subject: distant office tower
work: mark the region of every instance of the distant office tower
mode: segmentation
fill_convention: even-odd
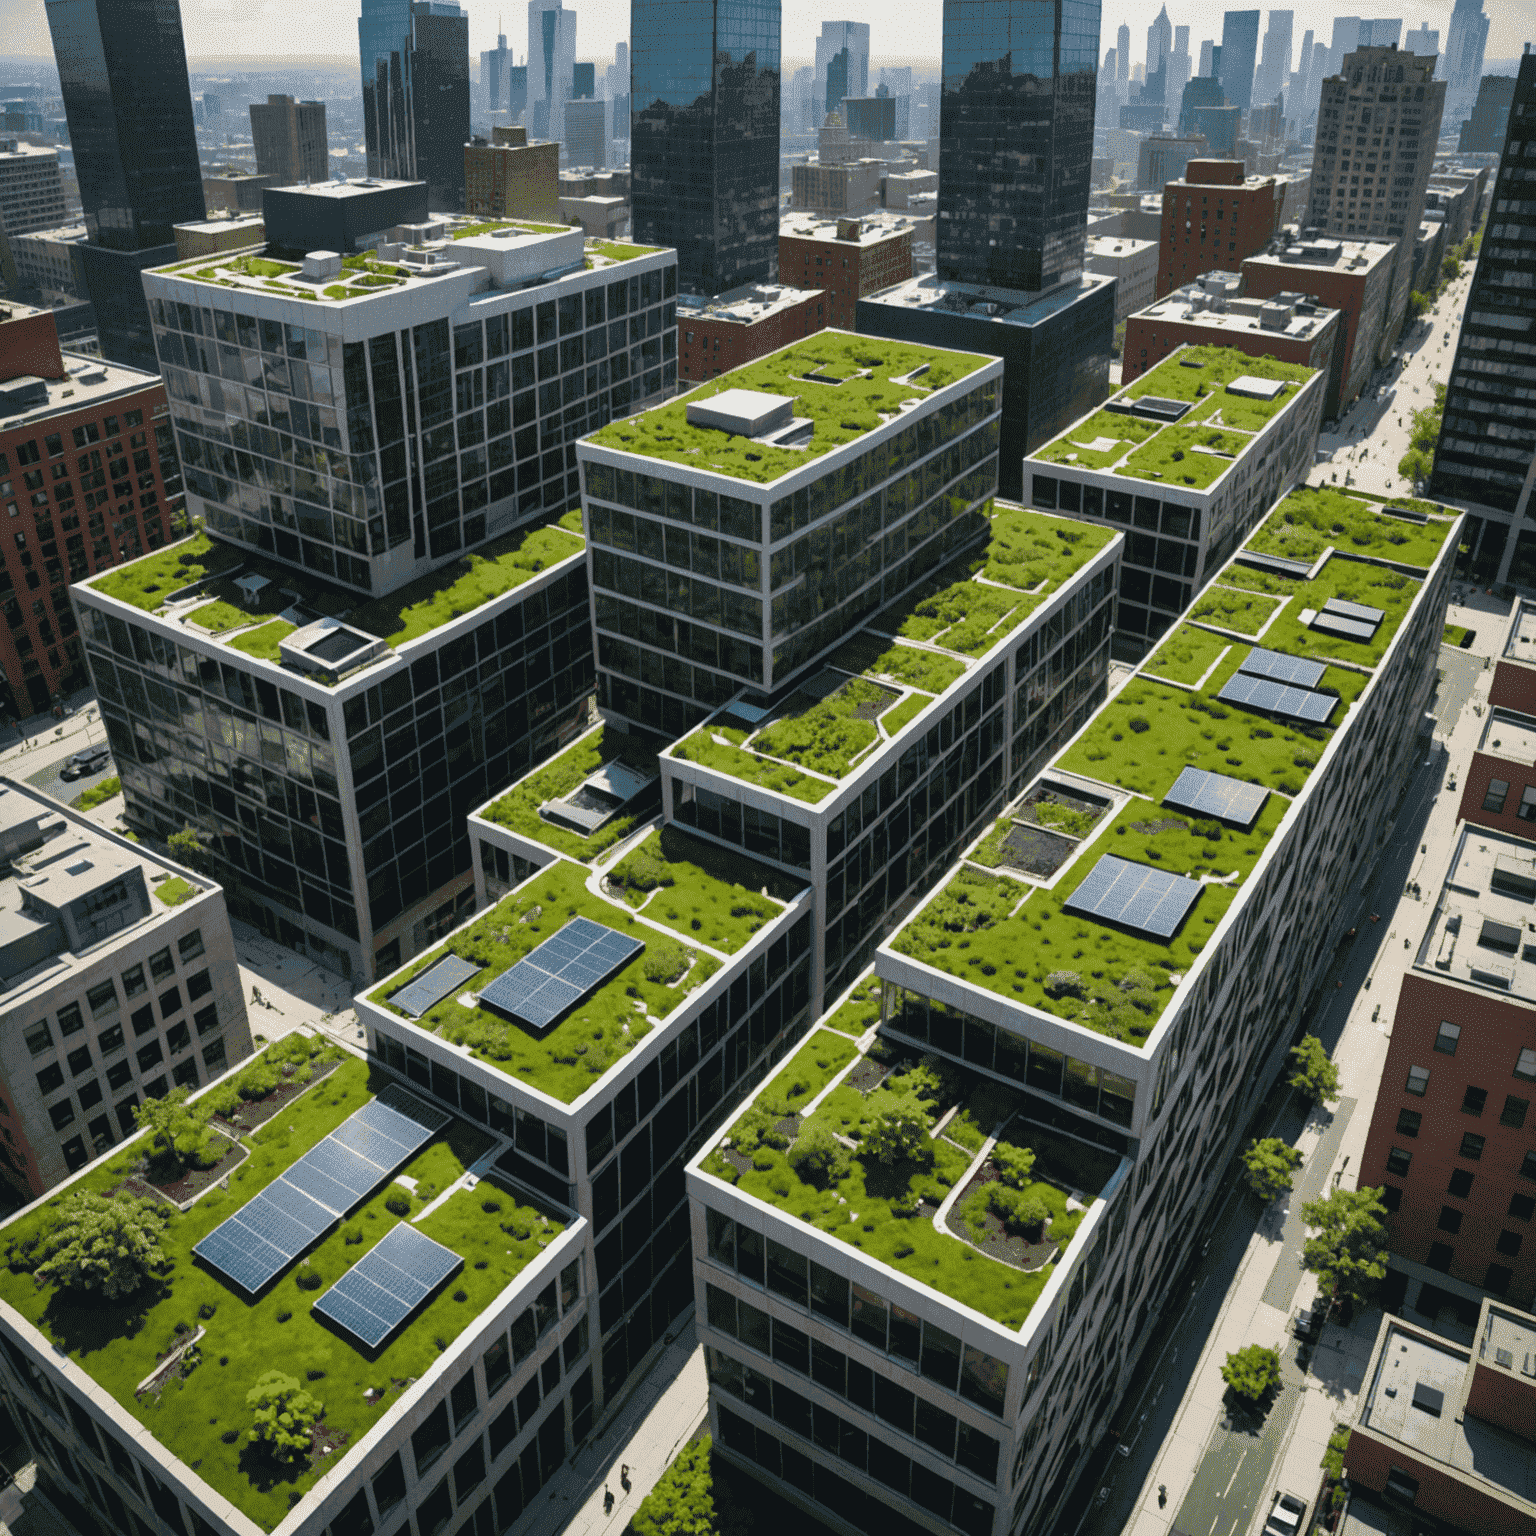
[[[898,137],[896,129],[896,99],[890,96],[861,98],[848,98],[844,103],[846,129],[851,138],[862,138],[877,142],[891,141]]]
[[[685,21],[673,0],[633,0],[631,11],[632,80],[631,177],[634,237],[644,245],[676,248],[680,289],[708,296],[772,277],[777,264],[779,180],[780,0],[691,0]]]
[[[1536,206],[1523,191],[1536,177],[1536,54],[1526,53],[1521,59],[1491,205],[1493,212],[1481,246],[1450,377],[1431,484],[1433,493],[1496,511],[1506,540],[1508,526],[1520,527],[1532,506],[1531,470],[1536,451],[1536,358],[1528,344],[1509,339],[1532,334],[1527,295],[1530,251],[1536,247]]]
[[[477,138],[465,146],[466,214],[553,221],[559,218],[559,145],[549,142],[529,144],[525,128],[517,125],[494,125],[490,142]]]
[[[616,46],[614,63],[606,69],[607,95],[611,100],[621,96],[628,96],[630,88],[630,76],[629,47],[627,41],[620,41]]]
[[[1448,37],[1441,73],[1447,84],[1446,98],[1449,120],[1458,122],[1469,114],[1482,79],[1486,44],[1490,22],[1482,7],[1481,0],[1457,0],[1450,19]]]
[[[1230,11],[1225,12],[1220,65],[1218,71],[1228,102],[1246,110],[1252,103],[1260,14],[1258,10]]]
[[[278,175],[281,186],[327,180],[329,173],[325,103],[318,101],[297,102],[289,95],[269,94],[266,104],[251,103],[249,111],[258,175]]]
[[[798,69],[784,82],[781,97],[781,113],[788,132],[797,135],[811,131],[815,126],[812,121],[814,70],[807,66]]]
[[[828,21],[823,23],[816,45],[813,90],[813,127],[819,127],[829,112],[840,111],[840,103],[846,97],[865,97],[868,93],[868,74],[870,43],[870,25],[848,21]]]
[[[1424,25],[1407,31],[1402,44],[1404,50],[1420,57],[1439,54],[1440,31]]]
[[[1480,84],[1477,98],[1470,117],[1461,123],[1458,153],[1499,153],[1503,148],[1517,83],[1516,78],[1508,76],[1485,76]]]
[[[1403,24],[1401,19],[1378,18],[1370,21],[1362,21],[1359,47],[1395,47],[1400,43]]]
[[[1340,71],[1323,82],[1319,105],[1308,224],[1336,237],[1397,241],[1398,257],[1380,350],[1385,353],[1395,341],[1407,306],[1415,243],[1441,124],[1446,85],[1433,79],[1435,60],[1408,55],[1394,48],[1368,48],[1347,54]],[[1361,142],[1367,121],[1372,139],[1382,129],[1383,145]]]
[[[506,43],[506,36],[498,30],[498,44],[496,49],[481,51],[481,85],[489,112],[505,111],[507,87],[506,69],[510,58]]]
[[[1178,132],[1184,136],[1196,131],[1194,116],[1196,112],[1224,108],[1225,97],[1220,82],[1209,75],[1202,74],[1189,81],[1186,86],[1181,99],[1178,124]],[[1211,145],[1212,151],[1216,153],[1216,145]]]
[[[588,61],[573,64],[571,92],[570,100],[592,100],[596,94],[595,63]]]
[[[1269,11],[1269,25],[1264,37],[1262,57],[1255,73],[1252,100],[1254,104],[1263,105],[1273,102],[1287,87],[1293,43],[1293,29],[1294,13],[1289,10],[1273,10]]]
[[[1356,16],[1334,17],[1333,30],[1325,76],[1336,75],[1342,67],[1343,59],[1360,45],[1362,25],[1361,19]]]
[[[1120,104],[1124,104],[1128,96],[1131,66],[1131,42],[1129,25],[1122,23],[1117,30],[1116,55],[1116,78],[1118,82],[1118,99]]]
[[[528,124],[532,136],[562,142],[564,137],[564,105],[574,74],[577,13],[562,8],[559,0],[529,0],[529,41],[527,89]]]
[[[911,67],[882,67],[879,73],[879,86],[885,86],[892,97],[913,96],[913,82]]]
[[[605,169],[607,164],[607,121],[609,104],[605,100],[581,98],[567,102],[565,116],[566,133],[565,144],[567,165],[573,168]]]
[[[1206,39],[1201,42],[1200,61],[1198,76],[1203,77],[1209,77],[1213,75],[1213,60],[1214,40]]]
[[[174,225],[206,217],[179,6],[171,0],[47,0],[46,10],[58,68],[88,239],[80,248],[83,274],[96,312],[103,356],[152,372],[159,372],[140,275],[144,267],[175,259]]]
[[[365,0],[359,22],[367,169],[371,178],[427,182],[430,207],[436,211],[463,211],[463,146],[469,139],[468,18],[454,0]]]
[[[522,119],[526,111],[528,91],[528,65],[508,65],[505,72],[507,79],[507,95],[506,104],[511,124],[516,124]]]
[[[1143,104],[1162,106],[1166,99],[1169,57],[1171,48],[1172,28],[1164,5],[1158,16],[1147,30],[1147,50],[1141,99]]]
[[[1164,88],[1164,104],[1169,116],[1176,112],[1181,101],[1184,88],[1192,74],[1191,59],[1189,48],[1190,28],[1185,25],[1174,27],[1174,40],[1168,60]]]
[[[6,236],[14,237],[37,230],[59,228],[67,223],[66,202],[57,149],[33,145],[14,139],[0,140],[0,231]]]

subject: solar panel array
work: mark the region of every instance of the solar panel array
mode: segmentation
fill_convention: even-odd
[[[1252,550],[1244,549],[1239,552],[1239,558],[1242,562],[1261,569],[1269,570],[1293,577],[1307,577],[1312,569],[1310,563],[1260,553]]]
[[[462,1257],[402,1221],[316,1301],[314,1308],[370,1348],[375,1348],[396,1328],[445,1280],[462,1267]]]
[[[1375,625],[1380,623],[1385,617],[1385,611],[1378,608],[1335,598],[1325,602],[1322,610],[1326,613],[1354,619]]]
[[[1338,702],[1337,697],[1281,684],[1268,679],[1239,672],[1232,677],[1217,695],[1220,700],[1263,710],[1270,713],[1321,724],[1326,724]]]
[[[643,942],[587,918],[577,916],[484,988],[479,996],[482,1003],[536,1029],[543,1029],[645,948]]]
[[[1203,889],[1199,881],[1105,854],[1063,904],[1063,908],[1113,922],[1166,940],[1175,933]]]
[[[392,1083],[193,1247],[193,1252],[244,1290],[254,1295],[341,1219],[373,1189],[446,1125],[450,1118]]]
[[[1315,688],[1327,670],[1325,664],[1261,648],[1255,646],[1239,667],[1238,671],[1301,688]]]
[[[1246,828],[1250,826],[1262,810],[1270,792],[1265,788],[1223,775],[1187,766],[1164,797],[1163,804],[1198,814],[1217,818]]]
[[[1316,631],[1367,643],[1373,639],[1377,625],[1337,614],[1318,612],[1311,619],[1310,628]]]
[[[450,953],[391,995],[387,1000],[412,1018],[419,1018],[477,974],[481,966]]]

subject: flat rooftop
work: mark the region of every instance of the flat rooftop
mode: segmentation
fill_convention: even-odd
[[[1291,403],[1304,383],[1318,370],[1265,357],[1252,357],[1227,345],[1185,345],[1024,460],[1028,470],[1051,464],[1111,472],[1122,477],[1175,488],[1210,489],[1251,450],[1265,427]],[[1286,387],[1269,400],[1233,388],[1245,376],[1280,382]],[[1176,413],[1153,404],[1169,400],[1185,408]]]
[[[161,377],[118,363],[106,362],[97,357],[63,350],[66,377],[59,379],[35,379],[35,385],[46,387],[23,392],[16,387],[23,382],[19,378],[0,383],[0,427],[10,430],[34,424],[41,427],[52,417],[88,410],[117,396],[163,388]],[[28,313],[47,313],[11,303],[0,305],[0,319],[7,308],[20,319],[18,312],[26,308]]]
[[[819,217],[814,212],[796,210],[781,215],[780,235],[826,242],[847,247],[869,248],[914,230],[917,220],[898,211],[877,211],[839,217]],[[839,235],[839,226],[847,227],[850,222],[858,225],[858,237],[851,239]]]
[[[1267,249],[1244,259],[1244,264],[1287,267],[1296,266],[1316,270],[1366,273],[1381,263],[1393,259],[1396,248],[1395,242],[1349,240],[1325,236],[1312,238],[1294,238],[1282,244],[1276,240],[1274,250]]]
[[[1159,242],[1116,235],[1095,235],[1090,233],[1086,245],[1086,254],[1093,257],[1110,258],[1118,257],[1128,260],[1157,249]]]
[[[873,754],[961,682],[986,654],[1015,634],[1035,610],[1110,542],[1118,530],[994,501],[985,543],[936,573],[915,595],[876,615],[825,662],[775,701],[749,694],[725,706],[668,751],[671,757],[695,762],[747,783],[808,803],[819,802],[845,782]]]
[[[1293,341],[1313,340],[1340,314],[1338,310],[1308,303],[1306,310],[1278,299],[1227,298],[1222,312],[1208,307],[1205,292],[1192,285],[1173,292],[1136,313],[1137,320],[1172,322],[1210,334],[1210,345],[1226,345],[1226,336],[1255,334]]]
[[[1503,652],[1506,659],[1536,663],[1536,606],[1525,599],[1517,597],[1510,627]]]
[[[81,585],[132,606],[201,639],[212,640],[257,659],[280,664],[280,642],[321,618],[331,618],[396,650],[521,585],[584,548],[577,511],[554,523],[515,529],[415,579],[387,597],[372,599],[201,533],[91,578]],[[267,583],[254,598],[238,583],[255,575]]]
[[[192,1254],[193,1247],[375,1096],[391,1079],[334,1047],[296,1035],[267,1050],[285,1085],[241,1109],[242,1123],[212,1122],[232,1136],[261,1115],[267,1123],[238,1136],[245,1159],[228,1171],[228,1188],[214,1188],[184,1212],[160,1194],[146,1171],[147,1137],[140,1136],[4,1225],[3,1239],[24,1254],[47,1231],[64,1202],[77,1193],[109,1194],[123,1187],[152,1199],[168,1218],[158,1241],[171,1266],[161,1284],[117,1301],[79,1300],[49,1284],[36,1284],[25,1258],[0,1271],[0,1298],[45,1335],[156,1440],[261,1527],[270,1530],[289,1513],[291,1496],[304,1494],[371,1430],[451,1344],[564,1229],[560,1217],[499,1185],[491,1165],[498,1139],[456,1118],[254,1299]],[[453,1280],[430,1297],[377,1352],[364,1353],[344,1332],[325,1325],[311,1309],[324,1292],[403,1220],[465,1260]],[[310,1389],[323,1399],[329,1443],[341,1452],[304,1464],[294,1479],[273,1479],[248,1457],[246,1392],[273,1364],[325,1373]],[[201,1330],[199,1362],[165,1389],[136,1390],[182,1341],[187,1326]],[[216,1086],[205,1097],[240,1106],[242,1097]],[[385,1201],[408,1193],[409,1211],[398,1217]],[[255,1060],[225,1082],[252,1083]],[[314,1086],[295,1093],[312,1073]]]
[[[907,401],[919,401],[989,365],[992,358],[827,329],[714,379],[662,405],[613,422],[588,435],[584,442],[599,447],[766,485],[901,417]],[[772,445],[690,424],[686,407],[732,388],[781,395],[794,400],[792,416],[812,422],[812,434],[803,447]]]
[[[702,320],[732,322],[749,325],[766,321],[819,295],[819,290],[798,288],[785,284],[748,283],[713,298],[680,293],[677,300],[679,321]]]
[[[1039,296],[1011,290],[986,288],[945,281],[932,274],[915,277],[875,294],[862,296],[859,302],[876,303],[902,309],[930,310],[982,319],[999,324],[1029,327],[1045,322],[1091,293],[1117,280],[1109,274],[1083,272],[1077,277]]]
[[[1428,976],[1452,980],[1536,1002],[1536,853],[1528,842],[1491,829],[1465,824],[1443,882],[1433,914],[1415,958],[1415,966]]]
[[[1423,583],[1420,579],[1340,550],[1300,577],[1283,575],[1239,551],[1077,739],[966,853],[950,875],[888,942],[897,951],[974,986],[1137,1047],[1145,1041],[1222,917],[1235,902],[1281,821],[1369,681]],[[1293,526],[1383,524],[1382,537],[1397,531],[1377,507],[1330,490],[1301,489],[1281,501],[1249,543]],[[1174,881],[1168,894],[1188,907],[1160,932],[1154,914],[1136,923],[1137,902],[1118,903],[1099,863],[1105,854]],[[1311,627],[1327,602],[1368,605],[1382,614],[1367,640]],[[1449,515],[1418,528],[1413,554],[1427,568],[1453,524]],[[1202,774],[1218,775],[1209,792],[1253,797],[1238,815],[1189,797]],[[1255,684],[1288,676],[1309,696],[1302,702],[1255,690]],[[1299,703],[1316,718],[1290,712]]]
[[[1511,709],[1495,707],[1490,709],[1484,723],[1478,750],[1528,766],[1536,766],[1536,720]]]

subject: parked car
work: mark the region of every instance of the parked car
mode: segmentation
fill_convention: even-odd
[[[1272,1507],[1264,1528],[1264,1536],[1298,1536],[1307,1508],[1306,1502],[1292,1494],[1277,1490]]]
[[[111,749],[105,745],[90,747],[74,754],[67,760],[61,771],[61,779],[72,780],[94,773],[107,764],[111,756]]]

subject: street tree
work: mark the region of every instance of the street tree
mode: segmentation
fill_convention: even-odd
[[[1289,1080],[1289,1084],[1317,1104],[1335,1101],[1339,1096],[1339,1080],[1338,1071],[1317,1036],[1309,1034],[1290,1053],[1296,1070]]]
[[[1275,1349],[1254,1344],[1228,1354],[1221,1370],[1221,1374],[1229,1389],[1237,1396],[1251,1403],[1258,1403],[1279,1384],[1280,1376],[1280,1357]]]
[[[1293,1173],[1304,1161],[1301,1153],[1278,1137],[1253,1140],[1242,1156],[1245,1180],[1262,1201],[1268,1202],[1293,1189]]]
[[[1387,1208],[1380,1202],[1381,1189],[1368,1187],[1355,1190],[1335,1188],[1326,1196],[1302,1205],[1302,1219],[1313,1232],[1304,1244],[1302,1265],[1317,1275],[1322,1294],[1364,1303],[1387,1271],[1387,1236],[1383,1221]]]

